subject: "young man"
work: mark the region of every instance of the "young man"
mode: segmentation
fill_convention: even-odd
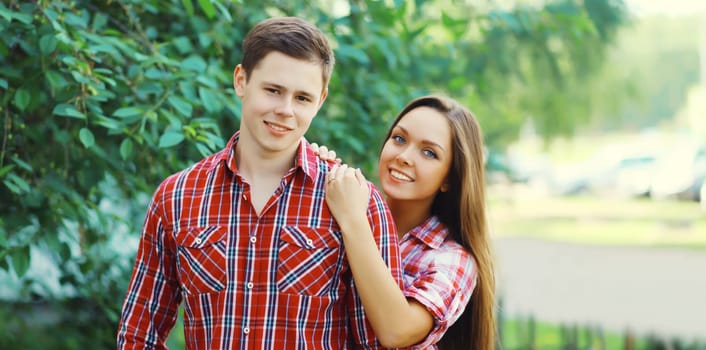
[[[379,346],[364,316],[362,305],[353,285],[350,269],[345,259],[340,230],[325,204],[324,187],[330,164],[319,159],[303,136],[327,96],[327,88],[334,62],[333,53],[325,37],[316,27],[300,19],[287,17],[265,20],[254,27],[243,40],[243,61],[234,70],[234,88],[242,103],[241,129],[233,135],[225,149],[168,178],[159,186],[149,206],[130,284],[124,304],[117,337],[119,349],[164,349],[168,333],[174,325],[179,304],[184,301],[184,329],[187,349],[335,349]],[[399,282],[401,278],[395,226],[380,194],[374,187],[367,212],[381,253]]]

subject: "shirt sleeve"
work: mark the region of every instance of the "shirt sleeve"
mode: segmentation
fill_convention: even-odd
[[[178,305],[181,301],[176,273],[175,250],[175,244],[172,235],[165,235],[164,218],[160,197],[163,192],[164,184],[162,184],[155,194],[148,208],[141,235],[131,279],[123,306],[117,334],[117,348],[122,350],[127,349],[166,349],[166,338],[176,322]]]
[[[425,339],[410,349],[425,349],[439,342],[446,331],[461,315],[467,306],[476,283],[477,272],[471,255],[462,249],[450,251],[441,251],[434,258],[434,264],[422,273],[404,289],[404,293],[406,297],[414,299],[427,308],[434,320],[434,326]]]
[[[371,201],[368,210],[368,219],[370,223],[374,237],[380,252],[398,286],[402,289],[403,285],[402,281],[401,264],[399,248],[396,229],[391,214],[380,193],[375,186],[369,184],[371,191]],[[348,295],[348,307],[351,333],[352,339],[356,346],[365,349],[383,349],[377,340],[372,327],[369,323],[365,316],[362,302],[356,290],[352,277]]]

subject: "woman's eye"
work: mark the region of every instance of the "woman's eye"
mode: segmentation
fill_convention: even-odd
[[[423,152],[424,156],[428,157],[429,158],[437,159],[438,158],[436,153],[433,151],[428,149],[424,149]]]
[[[395,142],[400,144],[405,142],[405,140],[402,136],[398,135],[394,135],[390,138]]]

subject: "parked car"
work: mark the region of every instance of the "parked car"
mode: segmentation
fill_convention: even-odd
[[[618,195],[630,197],[642,197],[650,195],[652,180],[656,158],[650,155],[626,158],[620,161],[615,172],[615,190]]]
[[[700,188],[706,177],[706,146],[683,146],[675,147],[661,156],[655,164],[655,170],[652,179],[650,193],[651,197],[656,198],[664,198],[671,197],[675,198],[699,201],[701,196]]]

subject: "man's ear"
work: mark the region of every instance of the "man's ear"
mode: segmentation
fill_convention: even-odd
[[[247,78],[244,70],[241,64],[238,64],[235,68],[233,74],[233,84],[236,95],[242,98],[244,94],[245,89],[245,85],[247,81]]]
[[[319,109],[322,106],[328,95],[328,87],[326,87],[322,92],[318,107]]]

